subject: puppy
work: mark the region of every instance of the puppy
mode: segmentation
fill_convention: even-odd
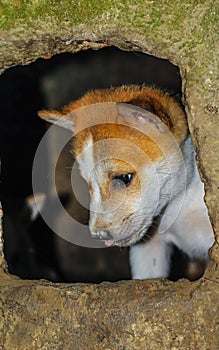
[[[88,184],[90,193],[90,213],[89,226],[92,237],[103,239],[107,247],[116,246],[122,247],[130,245],[130,261],[132,277],[138,279],[168,277],[170,269],[170,261],[173,244],[188,255],[191,259],[208,261],[208,251],[214,241],[214,237],[212,229],[204,202],[204,190],[196,166],[194,149],[189,135],[185,112],[175,100],[161,91],[150,87],[127,86],[122,87],[91,91],[81,98],[64,107],[61,111],[40,111],[39,116],[49,122],[57,124],[72,131],[74,136],[72,145],[76,159],[79,165],[81,174]]]

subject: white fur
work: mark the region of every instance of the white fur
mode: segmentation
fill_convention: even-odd
[[[87,140],[86,141],[84,145],[83,150],[77,158],[77,159],[80,169],[81,174],[84,179],[88,182],[89,180],[89,175],[93,168],[94,168],[93,149],[93,143],[92,136],[89,136],[91,137]]]
[[[134,279],[144,279],[155,278],[168,277],[169,269],[169,264],[171,252],[171,247],[156,233],[153,238],[149,241],[147,243],[143,243],[134,245],[130,248],[130,262],[132,277]]]
[[[204,186],[200,179],[194,158],[194,167],[191,175],[191,166],[188,170],[188,177],[192,177],[192,181],[188,186],[186,191],[179,194],[169,205],[163,215],[163,220],[160,225],[165,225],[168,229],[164,232],[159,232],[159,228],[153,237],[149,242],[132,246],[130,250],[130,260],[132,276],[135,279],[167,277],[169,272],[169,262],[171,251],[171,243],[175,244],[178,248],[188,254],[191,258],[195,258],[208,260],[208,250],[213,245],[214,239],[213,232],[208,215],[207,209],[204,202]],[[177,213],[178,207],[178,203],[182,203],[181,210]],[[175,218],[174,222],[169,227],[168,223],[173,221],[173,218]],[[190,151],[192,151],[192,145],[190,142]]]
[[[78,158],[78,161],[82,177],[91,184],[92,188],[92,199],[90,203],[90,217],[89,226],[92,237],[106,238],[106,233],[103,228],[109,223],[110,219],[107,220],[104,214],[104,208],[102,202],[99,183],[104,180],[103,179],[104,174],[102,172],[102,167],[98,166],[98,162],[95,164],[93,142],[91,137],[86,143],[82,152]],[[97,226],[98,230],[95,230]]]
[[[110,198],[104,202],[102,194],[102,187],[114,165],[113,160],[117,155],[120,160],[122,154],[111,154],[113,148],[106,143],[101,144],[99,149],[94,145],[91,137],[86,143],[83,151],[78,160],[82,176],[92,187],[92,193],[90,204],[90,221],[89,225],[92,236],[106,240],[106,246],[116,245],[121,246],[132,245],[130,250],[130,260],[132,277],[136,279],[167,277],[169,272],[169,264],[171,253],[171,244],[173,243],[192,258],[208,259],[208,250],[214,242],[214,237],[204,202],[204,190],[195,163],[194,150],[190,137],[186,140],[181,150],[184,156],[174,148],[174,152],[165,158],[161,158],[155,163],[145,163],[138,171],[141,183],[141,193],[130,193],[129,189],[112,192]],[[133,245],[142,238],[153,222],[153,218],[162,212],[162,218],[156,232],[148,242]]]

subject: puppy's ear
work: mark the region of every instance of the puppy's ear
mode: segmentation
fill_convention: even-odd
[[[73,132],[73,135],[75,132],[75,123],[73,119],[72,113],[64,114],[55,110],[42,110],[38,112],[38,116],[48,122],[64,128],[69,130]]]
[[[136,126],[141,130],[143,131],[145,127],[148,131],[152,128],[156,128],[158,130],[163,133],[168,131],[168,130],[165,124],[156,115],[142,108],[135,105],[124,103],[116,103],[119,114],[124,118],[129,125],[134,126]]]

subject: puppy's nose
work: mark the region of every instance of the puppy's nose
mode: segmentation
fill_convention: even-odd
[[[90,227],[91,235],[96,238],[108,240],[112,239],[111,231],[112,225],[112,221],[108,218],[100,216],[98,216],[90,223]]]
[[[109,230],[105,228],[100,228],[96,229],[93,229],[92,232],[92,236],[96,238],[108,240],[112,239],[112,236]]]

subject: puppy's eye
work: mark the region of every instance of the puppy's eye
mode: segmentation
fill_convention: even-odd
[[[117,180],[123,184],[127,187],[130,183],[133,177],[133,174],[131,173],[126,173],[128,174],[123,174],[116,176],[115,176],[113,180]]]

